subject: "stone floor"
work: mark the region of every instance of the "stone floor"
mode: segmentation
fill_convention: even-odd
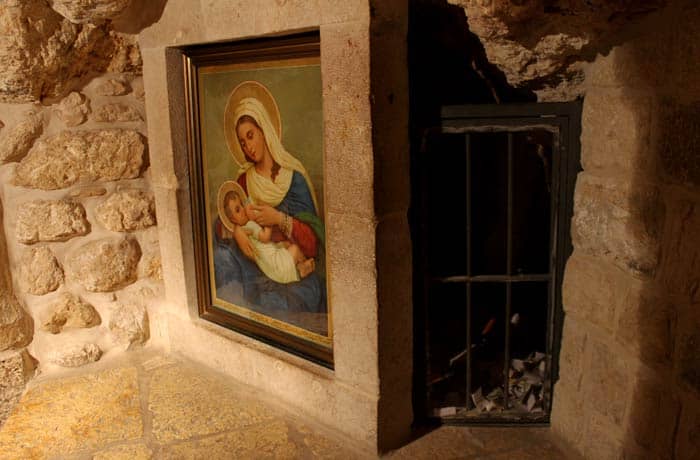
[[[36,379],[0,431],[0,459],[208,459],[349,459],[372,458],[370,454],[355,449],[336,434],[255,397],[251,389],[235,384],[207,369],[179,358],[148,354],[134,354],[124,362],[71,373],[52,379]],[[539,460],[576,458],[563,452],[549,436],[547,429],[442,427],[423,436],[399,450],[386,454],[391,459],[535,459]]]

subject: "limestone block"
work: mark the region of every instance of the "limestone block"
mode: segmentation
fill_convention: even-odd
[[[105,81],[98,85],[96,89],[97,94],[103,96],[121,96],[129,93],[131,89],[126,81],[112,78]]]
[[[698,161],[698,152],[700,152],[700,109],[696,104],[688,105],[676,104],[666,100],[660,107],[658,139],[660,163],[663,176],[666,182],[689,186],[700,186],[700,161]]]
[[[96,344],[90,343],[85,343],[83,344],[75,344],[62,349],[56,350],[49,356],[49,361],[63,367],[79,367],[99,360],[102,355],[102,351]]]
[[[379,381],[377,377],[378,367],[378,342],[377,331],[378,317],[377,280],[375,250],[375,224],[372,220],[328,212],[327,217],[327,254],[329,278],[329,303],[333,306],[334,344],[334,358],[336,362],[336,374],[338,378],[364,389],[368,392],[376,392]]]
[[[118,16],[126,10],[130,5],[132,0],[50,0],[49,2],[54,10],[73,23],[84,23],[89,22],[98,23],[107,19],[112,19]]]
[[[26,248],[21,259],[19,274],[19,281],[20,285],[25,292],[36,295],[42,295],[55,290],[63,283],[64,277],[63,271],[52,251],[46,246]]]
[[[695,459],[700,458],[700,425],[697,420],[700,420],[700,404],[696,402],[694,403],[690,402],[683,405],[678,431],[675,451],[678,459]]]
[[[296,29],[307,28],[317,26],[321,21],[321,11],[320,4],[322,0],[260,0],[256,3],[257,11],[255,14],[255,30],[257,34]]]
[[[618,460],[624,458],[622,454],[623,450],[623,446],[615,426],[603,417],[597,414],[594,414],[589,418],[586,430],[584,434],[584,439],[589,440],[595,440],[595,442],[584,442],[583,445],[584,458],[594,460]]]
[[[677,367],[680,380],[683,385],[700,396],[700,370],[697,365],[700,361],[700,314],[697,310],[700,305],[695,305],[691,307],[695,310],[693,314],[687,315],[684,319],[687,321],[677,339],[678,357]]]
[[[692,5],[684,10],[673,26],[673,32],[677,35],[674,37],[675,51],[676,69],[670,72],[672,76],[678,77],[675,84],[683,98],[692,101],[696,101],[700,100],[700,65],[698,61],[700,57],[700,44],[696,38],[700,32],[700,9],[697,2],[690,0],[687,4]]]
[[[700,247],[696,235],[700,235],[700,203],[682,198],[668,200],[668,222],[664,231],[663,254],[659,270],[659,278],[664,287],[671,293],[687,298],[691,298],[694,302],[700,301]]]
[[[155,203],[152,194],[136,189],[122,190],[111,195],[96,208],[96,216],[100,223],[108,229],[117,232],[128,232],[145,229],[156,224],[155,207]]]
[[[369,31],[366,24],[355,22],[354,23],[326,25],[321,27],[324,121],[325,166],[327,207],[329,211],[351,213],[364,217],[374,217],[373,179],[375,166],[372,151],[371,107],[367,95],[370,91],[369,44]]]
[[[15,171],[15,184],[22,186],[50,190],[63,188],[78,183],[136,178],[140,175],[145,149],[144,139],[136,131],[112,129],[95,131],[64,131],[56,135],[37,143],[27,156],[20,162]]]
[[[150,278],[157,281],[163,281],[162,266],[160,254],[155,253],[151,253],[143,256],[141,261],[139,265],[139,278]]]
[[[565,311],[575,313],[578,318],[584,319],[609,332],[613,332],[616,326],[615,319],[617,313],[625,302],[628,294],[628,286],[636,281],[632,277],[604,260],[589,256],[579,251],[575,251],[567,263],[564,276],[562,297]]]
[[[606,415],[617,426],[621,425],[627,409],[629,396],[635,379],[633,373],[627,366],[623,357],[612,351],[605,344],[594,342],[591,345],[591,363],[589,371],[585,373],[583,386],[587,389],[586,401],[601,414]]]
[[[19,348],[27,345],[31,342],[33,335],[33,324],[31,319],[19,303],[13,294],[3,289],[0,293],[0,352],[12,348]]]
[[[566,386],[562,381],[556,384],[554,391],[556,395],[553,402],[551,418],[552,429],[577,448],[581,450],[580,442],[583,438],[585,419],[580,415],[584,413],[584,400],[580,396],[580,391],[571,387]]]
[[[150,336],[148,314],[146,308],[140,305],[132,304],[119,305],[112,311],[109,324],[110,330],[116,342],[129,348],[135,345],[143,344],[148,340]]]
[[[77,92],[72,92],[59,103],[56,111],[58,116],[66,126],[71,127],[77,126],[85,122],[89,113],[90,113],[89,102],[85,96]]]
[[[577,393],[580,389],[585,363],[588,337],[584,329],[584,325],[572,317],[567,315],[564,322],[560,355],[559,357],[560,375],[560,382],[567,387],[572,389]]]
[[[679,407],[679,402],[673,393],[669,391],[664,377],[658,380],[640,379],[635,385],[633,397],[634,403],[630,408],[628,433],[631,433],[637,444],[647,450],[653,450],[663,458],[667,453],[672,451]]]
[[[652,107],[650,98],[642,95],[631,96],[621,91],[605,90],[592,90],[587,92],[582,111],[581,159],[583,167],[587,172],[601,170],[608,174],[616,173],[629,174],[637,172],[650,172],[654,166],[653,156],[649,153],[649,141],[651,133],[651,113]]]
[[[173,45],[206,41],[205,33],[208,29],[203,20],[200,1],[184,0],[168,0],[165,5],[157,21],[139,33],[139,43],[143,49],[154,48]],[[208,3],[220,4],[218,1],[209,1]],[[217,22],[212,20],[214,28]],[[181,13],[187,10],[187,14]],[[231,28],[231,22],[228,27]]]
[[[320,3],[322,20],[321,21],[322,24],[327,24],[339,22],[364,21],[369,22],[370,7],[370,3],[365,0],[325,0]]]
[[[659,244],[658,239],[664,208],[657,187],[616,180],[597,178],[585,173],[579,175],[574,198],[574,216],[572,222],[572,236],[574,247],[594,256],[604,256],[612,258],[617,264],[635,274],[653,274],[658,262]]]
[[[87,243],[78,248],[67,260],[67,269],[70,278],[76,281],[89,291],[94,292],[110,292],[121,288],[136,281],[137,271],[137,265],[141,256],[141,249],[136,239],[123,237],[118,239],[106,238]]]
[[[48,317],[43,321],[42,329],[52,333],[56,334],[67,328],[89,328],[101,324],[101,319],[98,313],[93,306],[74,295],[66,292],[50,307]]]
[[[626,297],[620,310],[618,324],[616,330],[616,335],[619,341],[637,354],[640,360],[650,365],[667,363],[671,361],[676,325],[676,307],[670,299],[652,296],[633,288]]]
[[[43,133],[43,121],[41,116],[37,113],[31,112],[21,121],[8,132],[5,133],[1,139],[0,146],[0,164],[8,162],[21,160],[30,150],[35,141]]]
[[[245,0],[231,0],[224,2],[218,1],[206,0],[200,2],[201,6],[201,16],[206,20],[206,27],[203,27],[203,31],[206,35],[206,41],[212,41],[226,39],[230,39],[236,36],[246,36],[255,35],[256,29],[256,23],[255,19],[258,13],[263,6],[259,3],[254,4]],[[231,23],[236,23],[235,30],[232,30]],[[266,12],[265,16],[271,15]]]
[[[141,121],[142,118],[138,110],[131,106],[120,103],[113,103],[111,104],[107,104],[102,106],[97,109],[94,115],[94,120],[98,122],[110,123],[119,122],[128,122]]]
[[[4,353],[0,354],[0,426],[4,423],[12,409],[19,400],[27,382],[31,379],[35,372],[36,362],[29,354],[26,349]]]
[[[19,205],[15,235],[18,241],[25,244],[32,244],[43,241],[65,241],[71,238],[84,235],[90,232],[90,225],[86,218],[85,210],[81,203],[65,200],[50,201],[46,200],[34,200]]]

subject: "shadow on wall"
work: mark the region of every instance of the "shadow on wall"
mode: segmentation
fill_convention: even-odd
[[[113,20],[112,25],[115,31],[123,33],[136,34],[158,21],[163,13],[167,0],[150,0],[146,1],[133,1],[129,8],[117,18]]]
[[[620,333],[636,346],[641,363],[631,393],[623,450],[631,456],[641,449],[654,451],[655,458],[700,459],[700,107],[700,7],[697,3],[679,0],[648,22],[644,39],[623,48],[615,60],[620,63],[620,75],[629,75],[631,84],[623,90],[624,98],[639,98],[640,90],[651,89],[648,105],[640,104],[650,115],[649,159],[641,159],[644,167],[638,169],[632,181],[632,194],[636,196],[654,196],[658,203],[656,207],[647,200],[633,201],[635,213],[642,217],[645,228],[658,245],[658,264],[643,279],[641,291],[633,300],[637,308],[628,324],[620,317]],[[622,333],[624,327],[632,328],[627,334]]]

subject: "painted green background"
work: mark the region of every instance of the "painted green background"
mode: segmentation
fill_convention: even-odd
[[[282,122],[282,142],[288,152],[301,161],[307,170],[315,189],[319,208],[319,215],[323,220],[323,137],[322,94],[320,64],[290,67],[275,67],[256,70],[235,70],[201,74],[200,81],[202,92],[200,103],[202,116],[201,127],[207,163],[209,208],[211,219],[215,218],[217,211],[216,198],[219,187],[224,181],[234,179],[238,166],[228,148],[224,133],[224,112],[230,93],[239,83],[249,80],[258,81],[267,87],[275,98],[280,111]]]

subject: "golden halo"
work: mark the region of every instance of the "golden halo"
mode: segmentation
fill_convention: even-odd
[[[282,126],[280,112],[275,100],[268,88],[256,81],[244,81],[235,87],[231,93],[227,102],[224,115],[224,132],[229,149],[238,165],[241,166],[247,161],[244,154],[241,149],[235,129],[236,120],[234,118],[236,109],[240,101],[244,98],[251,97],[256,99],[261,102],[267,112],[280,140],[282,133]]]
[[[225,181],[220,187],[217,194],[217,207],[220,220],[227,229],[232,232],[235,230],[235,225],[228,217],[224,209],[224,199],[227,193],[231,191],[237,191],[244,202],[247,198],[247,195],[241,186],[235,181]]]

